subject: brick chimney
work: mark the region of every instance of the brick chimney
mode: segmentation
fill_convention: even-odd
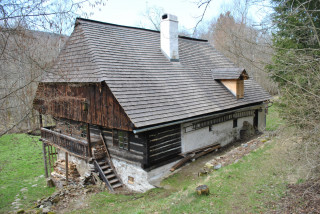
[[[161,39],[161,49],[165,56],[172,62],[179,62],[178,43],[178,17],[170,14],[163,14],[162,17],[160,29]]]

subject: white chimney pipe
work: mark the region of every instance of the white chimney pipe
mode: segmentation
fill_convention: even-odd
[[[178,21],[177,16],[176,16],[169,14],[164,14],[162,17],[160,29],[161,37],[161,49],[162,51],[170,61],[175,62],[179,62],[178,43]]]

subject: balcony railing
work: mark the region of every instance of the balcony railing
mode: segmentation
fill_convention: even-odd
[[[41,140],[45,143],[50,144],[56,147],[72,154],[78,157],[86,159],[89,158],[89,149],[88,144],[86,141],[74,138],[49,129],[50,128],[41,128]]]

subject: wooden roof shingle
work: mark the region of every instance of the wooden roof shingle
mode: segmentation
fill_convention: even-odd
[[[212,78],[216,80],[227,79],[238,79],[242,76],[246,76],[245,80],[246,79],[248,79],[248,76],[244,68],[231,67],[229,68],[216,68],[211,70],[212,74]]]
[[[207,41],[191,39],[184,37],[179,37],[179,49],[180,63],[171,63],[162,53],[160,47],[160,32],[99,22],[85,19],[77,19],[75,29],[65,47],[61,52],[54,67],[43,80],[43,82],[105,82],[108,86],[128,116],[137,128],[183,119],[250,104],[264,101],[270,99],[269,94],[253,80],[245,80],[245,92],[244,99],[237,99],[220,83],[214,80],[212,72],[217,69],[233,76],[236,72],[232,71],[236,66],[211,46]]]

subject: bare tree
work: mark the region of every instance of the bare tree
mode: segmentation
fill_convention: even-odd
[[[164,9],[159,7],[154,6],[152,7],[147,6],[145,12],[144,11],[143,16],[152,27],[152,29],[159,31],[160,31],[161,16],[164,14]],[[140,24],[143,26],[141,27],[145,27],[144,24]]]
[[[252,22],[248,17],[248,10],[249,6],[247,1],[235,0],[233,6],[228,8],[226,12],[221,14],[217,19],[213,19],[206,32],[202,33],[201,37],[209,40],[217,50],[221,52],[239,67],[244,67],[256,81],[272,94],[277,94],[277,85],[268,77],[269,75],[266,71],[266,65],[270,64],[273,51],[271,44],[271,35],[263,29],[259,29],[253,26]]]
[[[59,0],[35,0],[31,1],[25,0],[2,0],[0,3],[0,98],[0,136],[10,131],[33,129],[35,120],[35,113],[32,109],[32,103],[36,88],[42,74],[48,70],[67,38],[64,34],[69,34],[76,16],[82,15],[86,17],[89,14],[82,12],[82,7],[87,6],[92,7],[105,4],[102,0],[92,2],[89,0],[73,0],[69,1]]]

